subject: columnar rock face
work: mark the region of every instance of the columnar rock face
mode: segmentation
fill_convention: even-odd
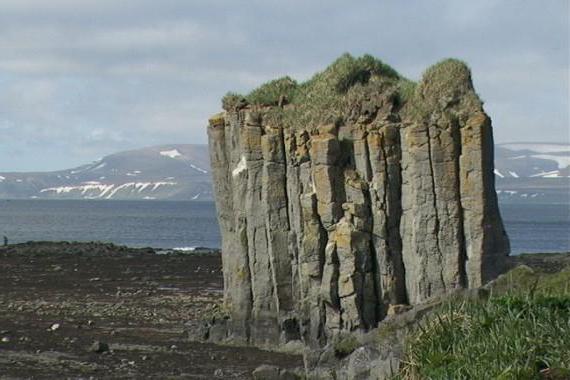
[[[238,98],[210,120],[208,131],[218,217],[223,239],[222,249],[226,307],[229,312],[232,338],[258,344],[281,342],[298,339],[313,344],[323,343],[339,332],[374,328],[397,305],[419,303],[429,298],[462,287],[478,287],[499,274],[510,249],[498,209],[493,177],[493,147],[491,122],[473,88],[468,67],[455,60],[447,60],[427,70],[422,80],[416,85],[367,61],[345,56],[309,82],[279,89],[267,102]],[[314,106],[316,90],[321,91],[325,104]]]

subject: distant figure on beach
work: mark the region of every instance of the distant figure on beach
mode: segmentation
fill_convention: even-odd
[[[4,242],[4,246],[7,246],[8,244],[8,240],[7,236],[4,236],[3,238]]]

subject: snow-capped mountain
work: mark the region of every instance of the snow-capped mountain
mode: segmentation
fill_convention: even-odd
[[[566,143],[507,143],[495,145],[495,175],[497,192],[501,201],[531,200],[540,202],[545,201],[570,202],[570,144]]]
[[[180,199],[211,200],[212,196],[207,145],[164,145],[123,152],[107,156],[90,164],[67,170],[39,173],[0,173],[0,198],[51,198],[74,199]]]
[[[208,146],[204,145],[178,145],[157,146],[122,152],[107,156],[93,163],[72,169],[54,172],[34,173],[0,173],[0,198],[8,199],[25,198],[88,199],[140,199],[213,200],[209,164]],[[495,175],[497,192],[500,200],[508,202],[528,201],[545,202],[570,202],[570,144],[540,143],[509,143],[495,145]]]
[[[496,145],[495,152],[495,174],[500,178],[509,178],[532,177],[551,178],[570,177],[570,144],[538,143],[508,143]]]

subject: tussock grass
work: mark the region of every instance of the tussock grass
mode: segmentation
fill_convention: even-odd
[[[441,306],[436,315],[420,325],[407,341],[405,362],[398,379],[570,379],[570,293],[569,288],[570,270],[551,275],[536,273],[524,267],[500,279],[491,297],[486,301],[451,301]]]
[[[350,334],[342,334],[339,336],[337,336],[333,343],[335,354],[338,358],[344,358],[350,354],[361,345],[355,336]]]
[[[273,106],[277,105],[281,97],[283,97],[289,102],[294,100],[296,92],[298,91],[299,86],[297,82],[289,77],[287,76],[266,83],[249,93],[246,98],[249,103],[259,105],[268,105]]]
[[[269,111],[269,117],[278,119],[280,123],[287,127],[304,126],[315,126],[321,123],[334,123],[346,116],[346,110],[355,93],[364,93],[367,89],[374,88],[379,91],[392,87],[401,94],[400,98],[402,102],[406,101],[414,91],[415,83],[403,77],[394,69],[380,60],[370,55],[355,57],[349,54],[343,54],[324,70],[303,83],[299,83],[289,77],[280,78],[266,83],[244,96],[229,92],[222,101],[223,108],[230,111],[243,102],[256,106],[277,106],[281,98],[293,107]]]

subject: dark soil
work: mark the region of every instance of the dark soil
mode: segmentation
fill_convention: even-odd
[[[213,312],[222,300],[221,258],[218,252],[205,251],[201,253],[157,255],[152,249],[131,249],[98,243],[28,243],[0,248],[0,378],[20,378],[47,379],[80,378],[231,379],[248,379],[253,369],[262,364],[273,364],[284,368],[302,366],[301,357],[267,352],[251,348],[242,348],[192,342],[187,337],[191,323]],[[94,352],[98,346],[102,352]],[[97,341],[103,344],[92,346]]]

